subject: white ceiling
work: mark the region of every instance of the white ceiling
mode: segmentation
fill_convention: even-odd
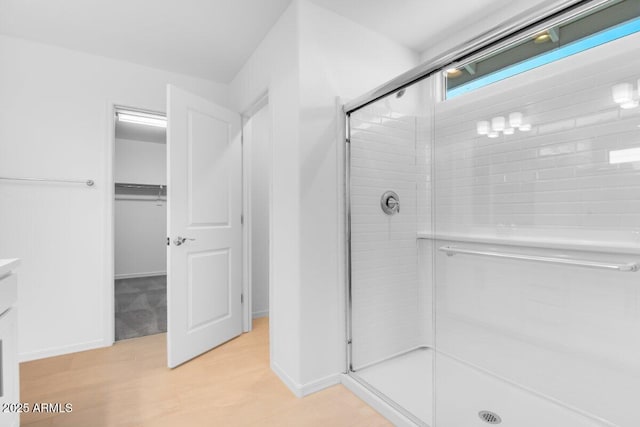
[[[0,33],[6,34],[136,63],[225,83],[230,81],[255,49],[292,0],[61,0],[0,0]]]
[[[348,18],[420,53],[424,52],[454,37],[459,33],[473,33],[473,27],[478,27],[481,32],[501,23],[506,19],[534,6],[544,0],[372,0],[312,0],[313,2]]]
[[[229,83],[292,0],[37,0],[0,0],[0,33],[51,44],[225,83]],[[471,26],[485,25],[493,19],[495,24],[504,19],[506,10],[523,9],[545,0],[311,0],[317,4],[348,18],[420,53],[442,44],[465,41],[455,39]]]

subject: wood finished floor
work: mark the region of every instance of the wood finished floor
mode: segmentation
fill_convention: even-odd
[[[122,341],[111,347],[23,363],[21,369],[21,402],[72,402],[73,412],[65,414],[22,414],[21,425],[37,427],[52,426],[78,427],[127,426],[194,426],[387,426],[391,424],[340,384],[301,399],[295,397],[269,368],[268,318],[255,320],[253,331],[211,351],[174,370],[166,368],[165,334]]]

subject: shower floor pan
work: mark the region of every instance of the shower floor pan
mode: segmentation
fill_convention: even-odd
[[[540,427],[541,425],[571,427],[614,427],[614,424],[582,414],[551,400],[489,374],[446,355],[435,352],[428,348],[420,348],[359,370],[351,375],[354,379],[385,399],[391,405],[420,426],[449,427],[486,427],[490,425],[498,425],[508,427]],[[481,416],[484,411],[498,415],[499,423],[486,421]],[[433,371],[434,361],[437,371],[435,386],[436,393],[434,398],[434,378]]]

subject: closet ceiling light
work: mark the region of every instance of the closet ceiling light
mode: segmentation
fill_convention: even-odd
[[[511,127],[512,128],[505,128],[503,132],[505,136],[506,135],[510,135],[514,134],[515,130],[515,129]]]
[[[119,121],[124,122],[144,125],[156,127],[166,128],[167,124],[166,118],[158,116],[154,116],[146,114],[142,114],[118,112],[117,115]]]
[[[499,132],[493,131],[491,132],[489,132],[488,135],[489,138],[497,138],[499,136]]]
[[[527,132],[531,130],[532,128],[531,124],[522,124],[519,128],[520,131]]]

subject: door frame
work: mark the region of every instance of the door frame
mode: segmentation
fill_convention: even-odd
[[[115,198],[114,180],[115,156],[115,127],[117,123],[116,112],[118,108],[127,109],[167,117],[166,111],[160,111],[148,106],[138,107],[129,107],[126,102],[116,102],[110,99],[106,104],[107,124],[107,135],[105,143],[106,163],[104,182],[107,187],[104,213],[106,217],[105,237],[104,276],[105,278],[104,288],[103,321],[105,346],[112,346],[115,342]]]
[[[241,115],[242,143],[242,186],[243,194],[242,198],[243,226],[243,278],[242,282],[244,300],[243,309],[243,332],[250,332],[253,328],[253,301],[252,296],[253,292],[252,281],[252,234],[251,225],[252,221],[251,208],[251,198],[252,194],[251,181],[251,151],[245,143],[245,137],[248,141],[252,136],[252,132],[247,132],[246,126],[250,123],[250,119],[263,108],[269,105],[268,91],[264,91]],[[268,206],[269,218],[269,256],[272,252],[272,186],[271,173],[273,161],[271,157],[268,162],[269,178]],[[271,313],[271,297],[272,279],[271,256],[269,266],[269,313]],[[271,114],[269,110],[269,140],[273,142],[272,133],[272,122]]]
[[[104,148],[106,155],[106,167],[103,181],[107,187],[105,194],[104,206],[105,224],[105,242],[103,298],[103,334],[105,347],[115,344],[115,204],[114,176],[115,158],[115,140],[116,112],[118,108],[124,108],[154,114],[166,116],[166,111],[157,110],[150,106],[130,107],[127,102],[118,102],[110,100],[106,102],[107,130]],[[252,318],[251,257],[251,225],[250,202],[251,195],[250,180],[250,160],[244,145],[245,127],[249,119],[262,108],[268,105],[268,91],[266,91],[241,115],[242,161],[242,209],[244,221],[242,230],[243,236],[243,267],[242,292],[244,297],[243,312],[243,332],[251,332],[253,323]],[[272,251],[272,185],[270,180],[268,197],[269,207],[269,238],[270,254]],[[269,301],[271,306],[272,270],[270,264],[269,275]],[[269,173],[271,173],[273,161],[272,157],[269,162]],[[269,135],[272,142],[272,129],[270,125]],[[270,117],[270,124],[274,122]]]

